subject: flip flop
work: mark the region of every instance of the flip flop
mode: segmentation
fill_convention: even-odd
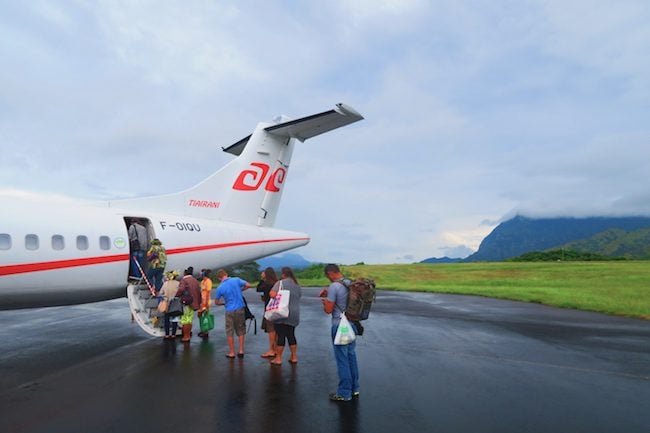
[[[239,358],[244,358],[244,353],[238,353],[237,356]]]
[[[270,361],[271,366],[272,365],[276,365],[279,366],[283,363],[281,362]]]
[[[235,358],[235,355],[226,354],[225,356],[228,358],[233,359]]]
[[[292,364],[296,364],[299,362],[296,360],[291,360],[290,358],[289,362]]]

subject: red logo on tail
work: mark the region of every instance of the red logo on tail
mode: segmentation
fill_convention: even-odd
[[[269,173],[271,167],[265,163],[253,162],[249,165],[253,168],[245,169],[239,174],[232,187],[234,190],[245,191],[254,191],[259,189]],[[271,192],[279,192],[287,174],[287,170],[283,167],[279,167],[269,176],[265,186],[265,190]]]
[[[256,169],[248,169],[241,172],[233,185],[233,189],[243,191],[251,191],[259,189],[264,179],[267,175],[270,167],[267,164],[254,162],[249,164]]]
[[[266,190],[272,192],[279,192],[280,188],[286,177],[286,170],[281,167],[276,169],[273,173],[269,178],[267,183],[265,187]]]

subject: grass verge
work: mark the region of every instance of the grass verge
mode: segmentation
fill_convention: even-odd
[[[396,265],[365,265],[343,266],[344,274],[351,278],[364,276],[374,279],[380,289],[474,295],[528,302],[534,302],[552,306],[598,312],[650,320],[650,261],[608,261],[604,262],[534,262],[520,263],[506,262]],[[325,286],[330,282],[325,278],[307,279],[301,278],[300,283],[304,286]]]

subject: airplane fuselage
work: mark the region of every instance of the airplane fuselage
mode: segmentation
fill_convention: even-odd
[[[14,197],[3,198],[3,225],[0,229],[0,309],[73,304],[124,297],[131,260],[127,222],[132,217],[148,220],[151,234],[161,240],[168,254],[167,268],[182,271],[190,265],[197,269],[227,266],[252,260],[306,244],[310,241],[306,234],[265,227],[261,227],[185,216],[128,211],[112,208],[107,205],[67,201],[59,203],[38,198],[22,199]]]

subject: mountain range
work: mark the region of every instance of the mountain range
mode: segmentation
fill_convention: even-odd
[[[600,217],[578,218],[545,218],[539,219],[517,216],[512,219],[501,223],[481,242],[478,251],[464,259],[452,259],[448,261],[472,262],[477,261],[498,261],[519,256],[532,251],[543,251],[556,248],[563,248],[609,256],[633,258],[650,258],[650,217]],[[434,263],[445,259],[432,259],[421,261],[425,263]]]
[[[256,260],[261,270],[267,267],[271,267],[275,269],[280,269],[285,266],[290,267],[295,270],[307,268],[314,263],[305,259],[300,255],[296,253],[282,253],[276,255]]]

